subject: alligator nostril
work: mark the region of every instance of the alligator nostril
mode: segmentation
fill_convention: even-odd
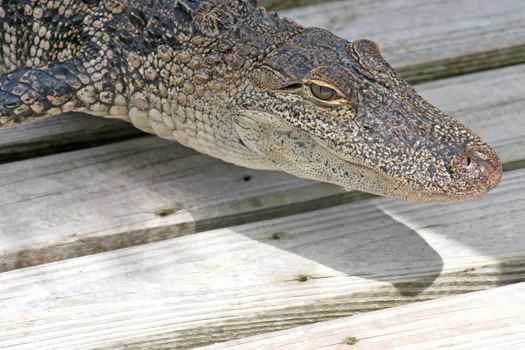
[[[473,181],[482,187],[486,187],[493,188],[499,181],[501,177],[501,163],[497,154],[491,149],[487,147],[473,147],[467,149],[457,158],[456,171],[469,179],[468,181]]]
[[[464,162],[467,168],[468,167],[470,166],[472,162],[472,158],[468,155],[466,157],[465,155]]]
[[[463,156],[464,158],[465,171],[470,172],[475,172],[479,171],[486,172],[490,172],[494,169],[490,161],[490,156],[486,153],[480,150],[476,149],[468,149]]]

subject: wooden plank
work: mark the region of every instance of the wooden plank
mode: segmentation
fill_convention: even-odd
[[[391,0],[350,0],[324,3],[282,12],[283,15],[292,17],[303,25],[325,28],[346,39],[368,38],[377,41],[382,48],[384,55],[405,78],[413,82],[423,81],[525,62],[525,2],[513,0],[504,0],[496,2],[488,0],[430,0],[421,1]]]
[[[1,273],[0,278],[0,348],[19,349],[184,349],[403,304],[525,281],[525,215],[525,169],[505,173],[502,185],[482,200],[453,206],[410,205],[381,197],[294,216],[200,233],[154,243]],[[360,338],[363,334],[350,332]]]
[[[369,196],[356,193],[345,193],[338,187],[301,180],[282,173],[255,171],[236,167],[196,153],[177,144],[149,137],[111,145],[0,166],[0,206],[4,212],[0,219],[0,270],[6,270],[139,244],[230,225],[282,216],[348,202]],[[518,66],[421,85],[420,89],[428,98],[465,120],[486,139],[495,145],[505,161],[514,168],[522,167],[525,156],[525,130],[523,114],[525,107],[525,66]]]
[[[297,19],[303,24],[309,26],[325,27],[348,39],[367,37],[377,40],[383,49],[385,55],[401,73],[405,77],[412,82],[426,80],[505,65],[524,62],[525,52],[525,2],[513,0],[504,0],[497,2],[486,0],[447,0],[408,0],[353,0],[333,2],[287,11],[282,14]],[[95,142],[103,143],[133,133],[131,126],[95,118],[86,125],[87,120],[50,118],[35,125],[29,125],[10,130],[0,128],[0,158],[14,160],[65,150],[90,146]],[[98,121],[103,124],[99,129],[90,124]]]
[[[28,125],[21,125],[0,129],[0,163],[3,163],[30,158],[87,147],[117,142],[144,134],[124,121],[100,118],[81,113],[67,113],[53,118],[41,120]]]
[[[405,350],[412,349],[491,350],[496,349],[519,350],[525,348],[525,282],[514,285],[458,296],[444,298],[350,317],[253,337],[207,347],[200,350],[239,349],[275,350],[273,349],[302,350],[324,349],[381,350],[388,349]]]

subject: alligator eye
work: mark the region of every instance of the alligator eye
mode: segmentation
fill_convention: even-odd
[[[327,101],[333,99],[337,94],[337,93],[334,89],[324,86],[318,85],[314,83],[310,84],[310,89],[313,95],[317,98],[321,100]]]

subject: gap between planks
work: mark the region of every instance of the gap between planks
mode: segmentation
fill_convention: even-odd
[[[50,349],[183,349],[399,305],[525,281],[525,216],[525,169],[505,173],[502,184],[482,200],[451,206],[412,205],[382,198],[377,198],[288,217],[200,233],[144,245],[0,273],[0,347],[15,350],[27,348]]]
[[[257,5],[265,8],[270,11],[275,11],[294,8],[307,5],[325,2],[334,1],[338,1],[336,0],[279,0],[258,0]]]

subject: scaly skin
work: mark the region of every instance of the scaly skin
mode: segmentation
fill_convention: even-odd
[[[297,176],[336,184],[344,187],[412,201],[446,203],[478,198],[497,185],[501,176],[501,164],[495,152],[474,133],[424,100],[391,69],[373,42],[366,40],[349,42],[319,28],[303,28],[294,22],[257,8],[250,0],[170,0],[0,0],[0,63],[0,124],[7,126],[69,111],[85,111],[91,114],[127,120],[140,129],[180,143],[226,161],[251,168],[282,170]]]

